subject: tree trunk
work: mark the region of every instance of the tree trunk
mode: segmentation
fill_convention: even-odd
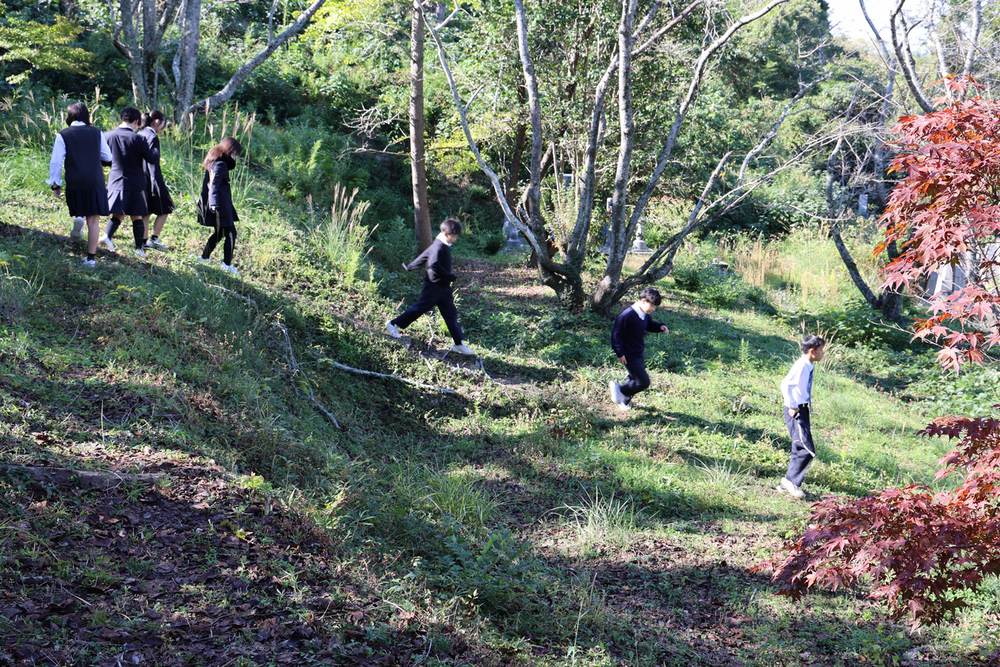
[[[314,0],[312,4],[302,12],[292,25],[267,44],[265,48],[241,65],[222,89],[209,97],[196,102],[184,108],[180,115],[184,117],[191,113],[208,112],[227,102],[233,95],[241,84],[249,77],[252,72],[279,48],[300,32],[320,8],[325,4],[325,0]]]
[[[173,116],[175,123],[180,124],[185,121],[186,111],[191,104],[193,97],[200,38],[200,21],[202,0],[186,0],[181,37],[178,49],[180,57],[177,69],[177,93]]]
[[[433,240],[430,222],[425,164],[423,71],[424,67],[424,16],[418,4],[422,0],[413,0],[410,48],[411,67],[410,72],[409,124],[410,138],[410,156],[412,189],[414,209],[414,234],[421,252],[429,246]]]

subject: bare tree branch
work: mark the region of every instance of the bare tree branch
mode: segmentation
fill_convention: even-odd
[[[907,0],[897,0],[897,4],[890,18],[891,37],[898,62],[903,70],[903,74],[909,89],[914,98],[925,113],[932,113],[935,109],[934,105],[928,100],[917,79],[915,72],[915,63],[910,48],[908,32],[905,19],[902,13],[902,8]],[[897,29],[897,21],[902,25],[903,33],[901,39]]]

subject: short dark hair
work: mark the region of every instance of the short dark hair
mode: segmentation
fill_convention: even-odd
[[[121,112],[120,117],[123,122],[130,123],[141,120],[142,116],[141,112],[137,108],[131,107],[124,107]]]
[[[441,223],[440,228],[441,232],[448,235],[461,235],[462,231],[462,226],[460,222],[453,218],[448,218]]]
[[[659,291],[656,288],[648,287],[643,289],[639,296],[640,300],[645,300],[655,306],[659,306],[662,301],[662,297]]]
[[[800,342],[800,348],[803,354],[807,354],[811,350],[825,346],[826,342],[822,337],[815,335],[808,335]]]
[[[87,106],[81,102],[76,102],[71,104],[67,107],[66,122],[67,126],[68,126],[77,121],[82,122],[87,125],[90,125],[90,115]]]

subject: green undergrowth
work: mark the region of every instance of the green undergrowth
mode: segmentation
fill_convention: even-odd
[[[215,462],[260,498],[307,519],[335,541],[343,568],[372,583],[379,613],[365,631],[369,637],[399,629],[399,616],[432,634],[427,664],[465,664],[449,652],[455,629],[481,650],[485,664],[562,665],[798,665],[807,653],[812,665],[898,664],[906,651],[921,647],[930,664],[966,664],[992,645],[997,600],[988,591],[956,624],[914,635],[883,616],[879,607],[851,593],[821,594],[796,605],[775,596],[766,577],[750,571],[803,529],[808,507],[773,491],[787,464],[788,441],[780,415],[779,381],[795,358],[798,332],[765,291],[744,290],[733,278],[722,287],[686,276],[662,281],[665,303],[656,315],[672,332],[648,337],[647,358],[654,384],[625,416],[607,400],[607,382],[623,375],[608,346],[610,323],[595,315],[567,315],[516,255],[479,256],[474,234],[456,245],[457,297],[463,325],[483,364],[443,354],[451,344],[440,317],[418,320],[403,345],[383,334],[384,321],[415,300],[421,279],[390,268],[377,255],[406,256],[406,246],[374,249],[346,275],[312,233],[324,221],[284,198],[287,189],[261,169],[243,164],[237,174],[240,229],[235,262],[242,278],[193,261],[208,233],[196,225],[188,198],[162,234],[171,249],[142,261],[130,256],[125,228],[117,255],[101,252],[96,270],[80,269],[80,249],[63,237],[70,226],[63,204],[41,193],[43,152],[8,148],[0,174],[4,198],[0,211],[0,436],[4,464],[106,469],[109,460],[85,455],[94,442],[121,454],[150,451]],[[950,446],[915,435],[935,414],[926,351],[850,346],[834,339],[816,374],[813,418],[819,457],[806,479],[810,499],[918,482],[932,485],[937,460]],[[4,496],[4,523],[25,510],[16,494]],[[176,182],[196,184],[198,172],[177,161]],[[697,291],[707,285],[721,296],[707,303]],[[342,366],[393,376],[373,378],[343,370]],[[16,576],[12,560],[2,576]]]

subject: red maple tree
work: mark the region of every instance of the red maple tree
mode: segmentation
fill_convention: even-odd
[[[946,416],[935,420],[921,434],[959,439],[958,446],[939,461],[938,480],[955,471],[965,474],[961,484],[953,490],[935,493],[925,484],[884,490],[856,500],[829,496],[813,506],[809,530],[770,561],[754,569],[772,568],[780,593],[797,599],[814,587],[829,589],[867,585],[871,597],[885,601],[893,618],[909,615],[913,626],[939,623],[967,604],[964,594],[977,588],[987,575],[1000,574],[1000,420]],[[983,363],[986,351],[1000,342],[1000,287],[995,272],[1000,264],[1000,253],[991,251],[1000,234],[1000,103],[973,97],[955,101],[939,112],[901,118],[893,131],[900,136],[891,170],[905,175],[894,189],[884,216],[885,235],[876,252],[885,252],[894,242],[902,252],[886,266],[886,287],[914,292],[932,273],[949,265],[967,269],[967,284],[953,293],[936,295],[932,301],[932,316],[916,321],[915,338],[942,341],[941,364],[958,369],[962,363]],[[981,86],[969,80],[946,82],[959,98]]]
[[[1000,235],[1000,103],[976,97],[960,99],[969,89],[980,90],[981,86],[971,80],[950,80],[946,83],[960,98],[943,110],[923,115],[902,117],[892,131],[901,138],[892,146],[900,151],[889,171],[905,174],[904,180],[894,188],[883,217],[886,227],[884,238],[875,252],[883,252],[895,241],[902,253],[885,267],[886,287],[916,291],[932,274],[946,266],[966,268],[968,283],[951,294],[940,294],[931,301],[932,316],[916,321],[915,338],[943,341],[938,361],[957,370],[962,363],[984,361],[984,351],[1000,343],[998,279],[999,255],[990,249]]]
[[[779,584],[779,593],[797,599],[814,587],[833,590],[869,583],[871,598],[884,600],[893,618],[910,615],[913,627],[939,623],[967,604],[961,593],[976,589],[987,575],[1000,574],[1000,507],[996,493],[1000,485],[1000,420],[989,418],[964,418],[950,416],[937,419],[920,434],[959,438],[958,446],[940,460],[939,479],[959,469],[966,477],[955,490],[933,493],[926,485],[913,485],[900,489],[889,489],[858,499],[847,500],[830,496],[813,506],[809,529],[795,542],[788,545],[774,560],[755,569],[774,568],[773,580]]]

